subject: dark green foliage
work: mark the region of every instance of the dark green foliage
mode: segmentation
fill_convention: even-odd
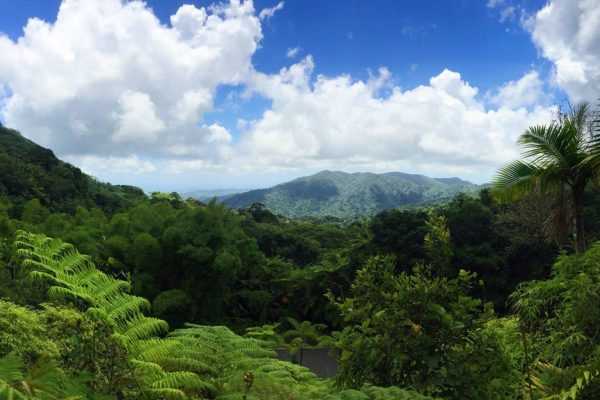
[[[419,268],[412,274],[403,273],[395,274],[393,261],[388,258],[373,258],[358,272],[356,280],[352,287],[352,294],[339,305],[347,325],[340,337],[341,354],[339,380],[343,386],[358,387],[367,382],[384,386],[396,385],[415,388],[421,391],[452,399],[473,398],[482,399],[509,398],[514,388],[510,383],[515,376],[509,361],[496,337],[483,331],[485,319],[490,317],[484,312],[482,302],[466,295],[472,284],[472,277],[463,270],[456,279],[431,277],[425,269]]]
[[[372,238],[371,242],[374,247],[374,253],[394,254],[398,268],[405,268],[410,269],[415,263],[422,262],[425,258],[424,239],[427,232],[427,214],[423,212],[392,210],[382,212],[373,218],[370,227],[372,234]]]
[[[600,314],[597,306],[600,299],[600,244],[595,244],[583,255],[560,256],[553,268],[552,279],[524,284],[513,296],[516,310],[522,329],[532,344],[530,359],[532,364],[536,361],[552,367],[539,368],[533,372],[538,374],[544,391],[551,393],[558,393],[571,387],[584,371],[600,371]],[[600,394],[600,380],[593,378],[577,399],[596,399]],[[537,366],[531,365],[532,370]]]
[[[548,276],[552,262],[558,253],[557,248],[548,229],[550,215],[548,198],[535,195],[527,196],[516,202],[506,205],[498,205],[489,195],[488,191],[482,191],[479,198],[460,195],[439,211],[446,217],[451,239],[453,255],[452,267],[456,273],[461,268],[477,273],[483,284],[473,293],[486,300],[493,301],[496,311],[507,312],[507,299],[518,284],[527,280],[544,278]]]
[[[480,200],[460,195],[445,207],[444,212],[451,235],[452,246],[454,251],[453,266],[455,271],[464,268],[476,273],[483,281],[485,285],[480,292],[480,296],[484,296],[486,300],[494,301],[496,307],[502,308],[510,291],[509,287],[511,278],[505,264],[504,253],[506,246],[506,238],[499,235],[494,228],[495,215],[491,208],[484,205]]]
[[[24,138],[19,132],[0,126],[0,194],[8,197],[18,207],[14,211],[18,213],[20,208],[29,200],[36,199],[44,206],[54,211],[74,211],[78,205],[88,207],[97,206],[108,212],[112,212],[130,205],[144,197],[143,192],[137,188],[125,186],[115,186],[98,182],[83,173],[77,168],[56,158],[52,152]]]
[[[187,320],[187,315],[189,314],[189,310],[193,305],[191,299],[186,292],[178,289],[171,289],[160,293],[153,301],[152,306],[153,313],[159,317],[166,320],[171,327],[181,327]]]

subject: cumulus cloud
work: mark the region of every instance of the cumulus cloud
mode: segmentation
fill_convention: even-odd
[[[486,179],[499,164],[516,156],[515,138],[529,125],[551,120],[554,110],[539,103],[543,91],[540,77],[533,71],[486,97],[456,71],[444,70],[422,85],[411,89],[399,88],[389,70],[382,68],[363,81],[347,75],[329,76],[315,75],[315,62],[310,55],[272,75],[255,71],[251,60],[262,38],[261,23],[283,8],[283,2],[256,15],[251,1],[231,0],[225,4],[203,8],[184,4],[170,19],[170,25],[163,25],[142,1],[105,0],[101,1],[64,0],[55,21],[51,23],[31,18],[18,41],[0,35],[0,93],[1,112],[6,124],[22,131],[26,136],[49,147],[92,174],[107,176],[110,172],[186,174],[205,172],[276,171],[295,169],[338,168],[368,170],[403,170]],[[203,121],[202,116],[213,110],[216,89],[223,85],[239,85],[245,93],[264,97],[273,104],[256,119],[238,120],[239,137],[235,138],[222,124]],[[290,49],[289,55],[297,56],[300,50]]]
[[[284,2],[280,1],[278,4],[273,7],[264,9],[259,13],[259,17],[262,21],[263,20],[271,18],[275,15],[275,13],[283,9],[284,7]]]
[[[238,160],[253,160],[254,166],[267,168],[274,165],[293,168],[310,166],[363,169],[407,169],[427,172],[458,171],[469,176],[485,176],[500,164],[517,156],[515,140],[529,125],[549,121],[555,112],[551,107],[516,108],[507,88],[499,94],[496,108],[488,109],[478,95],[478,89],[463,80],[459,73],[446,70],[431,78],[429,83],[406,91],[392,84],[389,71],[383,69],[368,81],[356,80],[347,75],[333,77],[319,76],[312,80],[314,62],[310,56],[300,62],[282,70],[276,76],[256,73],[252,80],[252,90],[272,100],[273,106],[258,120],[248,124],[238,148]],[[532,79],[530,74],[524,81]]]
[[[515,109],[522,107],[529,107],[538,104],[543,104],[546,102],[545,95],[543,88],[543,83],[537,71],[530,71],[518,80],[509,82],[503,85],[491,99],[492,103],[498,106],[503,106]]]
[[[530,18],[527,25],[530,29],[534,41],[546,58],[553,62],[555,68],[554,77],[556,84],[567,92],[572,101],[578,101],[584,100],[591,101],[597,99],[600,94],[600,3],[596,0],[551,0],[548,4]]]
[[[86,155],[82,156],[66,156],[66,160],[78,166],[84,171],[94,176],[96,173],[125,173],[137,175],[141,174],[150,173],[157,171],[156,165],[152,161],[140,159],[137,155],[133,155],[125,157],[102,157],[91,155]]]
[[[142,1],[105,0],[99,1],[63,0],[55,21],[51,23],[34,18],[28,21],[22,37],[15,41],[0,35],[0,85],[5,85],[11,93],[0,111],[7,125],[18,129],[32,139],[50,147],[63,156],[79,157],[89,155],[87,165],[101,157],[116,157],[129,160],[135,155],[158,158],[186,158],[202,156],[216,161],[229,153],[230,137],[223,127],[200,124],[202,114],[212,109],[215,92],[218,85],[242,83],[252,69],[251,59],[262,37],[260,22],[257,18],[251,1],[230,0],[227,4],[207,9],[184,4],[170,19],[170,26],[163,25]]]

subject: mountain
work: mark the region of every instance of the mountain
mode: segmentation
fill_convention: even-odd
[[[300,178],[266,189],[255,190],[223,197],[221,201],[234,208],[244,208],[254,203],[262,203],[269,209],[275,213],[291,217],[328,216],[343,218],[351,218],[374,214],[386,209],[431,204],[447,200],[461,192],[474,192],[481,187],[458,178],[431,178],[426,176],[394,172],[380,174],[370,173],[348,173],[336,171],[323,171],[314,175]]]
[[[135,186],[113,185],[99,182],[76,167],[57,158],[52,151],[36,144],[22,136],[19,132],[5,127],[0,124],[0,197],[6,197],[14,204],[18,206],[31,199],[37,198],[44,205],[54,211],[71,212],[75,210],[77,206],[92,207],[98,207],[109,213],[125,207],[145,197],[144,192]]]

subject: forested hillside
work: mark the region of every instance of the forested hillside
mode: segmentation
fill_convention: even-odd
[[[67,398],[295,400],[490,399],[597,399],[600,392],[600,314],[596,311],[600,288],[600,195],[594,183],[600,153],[591,116],[577,109],[546,127],[533,128],[520,139],[527,152],[537,151],[537,162],[518,161],[500,170],[492,185],[474,194],[457,194],[446,203],[411,209],[390,209],[361,220],[293,219],[277,215],[260,202],[237,210],[215,201],[205,203],[161,192],[147,196],[133,189],[100,184],[15,132],[2,128],[1,155],[6,168],[17,171],[19,185],[3,174],[0,212],[0,399],[63,399]],[[335,378],[318,377],[303,365],[304,354],[315,348],[330,350],[338,365]],[[277,350],[292,353],[295,363],[278,360]],[[430,179],[413,177],[414,184]]]
[[[479,190],[478,186],[457,178],[431,178],[424,176],[396,172],[380,174],[368,173],[346,173],[338,171],[323,171],[314,175],[297,179],[268,189],[255,190],[222,197],[224,203],[235,208],[245,208],[254,203],[262,203],[274,213],[290,217],[324,217],[328,216],[347,219],[373,215],[384,210],[402,207],[410,207],[431,205],[449,200],[459,192],[474,193]]]
[[[143,192],[138,188],[130,186],[117,186],[99,182],[83,173],[77,168],[56,158],[52,151],[42,147],[24,138],[19,132],[3,127],[0,123],[0,194],[5,196],[18,206],[31,199],[36,199],[43,205],[54,211],[63,211],[74,212],[77,206],[98,207],[108,212],[112,212],[118,209],[134,203],[144,197]]]

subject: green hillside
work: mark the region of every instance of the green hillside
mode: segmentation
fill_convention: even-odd
[[[71,164],[59,160],[52,151],[36,144],[22,136],[19,132],[0,125],[0,194],[9,198],[11,202],[18,205],[32,199],[37,199],[45,206],[55,211],[72,211],[78,206],[102,208],[104,211],[111,212],[129,205],[145,196],[142,190],[133,186],[113,185],[99,182]]]
[[[432,178],[424,176],[395,172],[381,174],[367,173],[348,173],[336,171],[323,171],[311,176],[304,177],[266,189],[255,190],[225,197],[224,202],[233,208],[243,208],[255,203],[262,203],[275,213],[291,217],[330,216],[342,218],[349,218],[374,214],[387,209],[436,203],[450,199],[458,193],[476,191],[479,186],[457,178]]]

